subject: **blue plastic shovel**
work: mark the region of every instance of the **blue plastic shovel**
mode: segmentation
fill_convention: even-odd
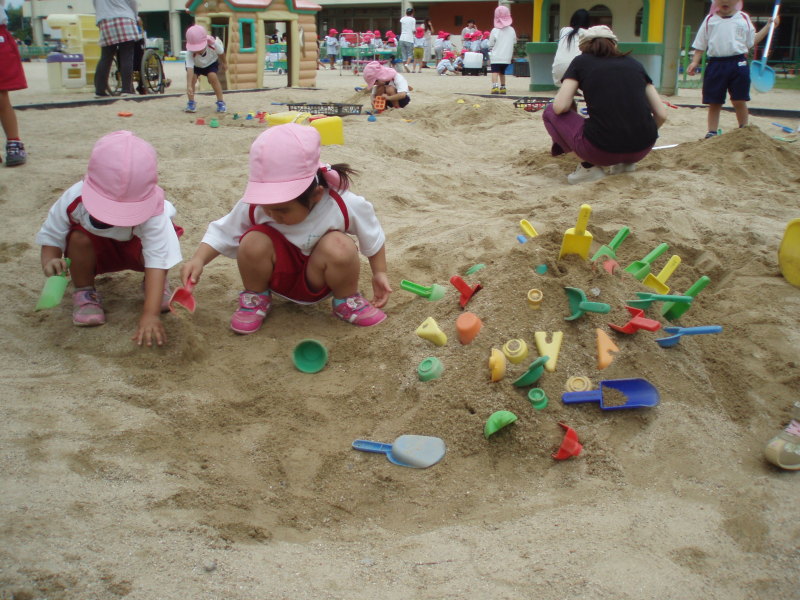
[[[761,59],[752,61],[750,68],[751,83],[756,90],[763,93],[773,89],[775,81],[775,73],[773,69],[767,65],[767,60],[773,35],[775,25],[774,20],[777,18],[780,7],[780,0],[776,0],[773,11],[772,18],[764,51]]]
[[[356,440],[351,444],[354,449],[366,452],[385,454],[388,460],[393,464],[406,467],[417,468],[427,468],[439,462],[444,456],[446,452],[446,447],[443,440],[437,437],[414,435],[401,435],[391,444],[365,440]]]
[[[679,343],[681,336],[686,335],[711,334],[722,332],[722,326],[698,326],[696,327],[664,327],[662,331],[673,334],[667,337],[661,338],[654,340],[662,347],[672,347]]]
[[[648,380],[637,378],[601,381],[599,389],[577,392],[569,392],[562,394],[562,403],[569,404],[599,402],[601,410],[617,410],[621,409],[656,406],[660,402],[660,397],[656,388]]]

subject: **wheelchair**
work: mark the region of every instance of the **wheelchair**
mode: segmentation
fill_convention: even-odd
[[[165,78],[161,57],[154,48],[146,48],[143,40],[136,44],[134,51],[134,61],[133,82],[137,92],[141,95],[163,94],[171,82]],[[108,92],[114,96],[120,95],[122,88],[121,73],[119,67],[119,55],[116,54],[112,63],[108,80]]]

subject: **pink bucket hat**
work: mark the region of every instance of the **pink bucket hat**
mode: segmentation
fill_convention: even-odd
[[[296,199],[310,186],[321,166],[320,161],[321,136],[315,128],[292,123],[270,127],[258,136],[251,146],[249,157],[249,180],[242,199],[245,203],[261,205],[279,204]]]
[[[510,11],[508,7],[501,5],[497,6],[494,12],[494,26],[497,28],[503,28],[512,25],[512,19]]]
[[[162,214],[164,210],[164,190],[158,186],[157,159],[156,151],[152,146],[129,131],[118,131],[103,136],[95,144],[90,157],[82,189],[82,202],[92,217],[107,224],[117,226],[131,226],[140,225],[152,217]]]
[[[377,61],[372,61],[365,66],[363,70],[363,76],[366,83],[367,83],[368,89],[373,87],[377,81],[389,81],[394,79],[397,75],[397,71],[384,65]]]
[[[200,25],[193,25],[186,30],[186,47],[187,51],[198,52],[203,50],[214,43],[214,38],[208,35],[204,27]]]

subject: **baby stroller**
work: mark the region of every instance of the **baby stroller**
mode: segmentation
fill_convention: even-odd
[[[157,94],[163,94],[172,81],[165,78],[161,57],[155,48],[146,48],[145,40],[140,38],[134,49],[134,65],[133,80],[137,91],[140,95]],[[108,88],[109,93],[115,96],[120,94],[122,90],[121,74],[119,68],[119,55],[116,54],[109,73]]]

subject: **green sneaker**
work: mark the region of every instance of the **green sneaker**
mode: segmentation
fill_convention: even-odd
[[[800,401],[794,403],[791,415],[792,419],[785,429],[780,433],[769,441],[765,449],[765,456],[769,462],[783,469],[790,470],[800,470]]]

